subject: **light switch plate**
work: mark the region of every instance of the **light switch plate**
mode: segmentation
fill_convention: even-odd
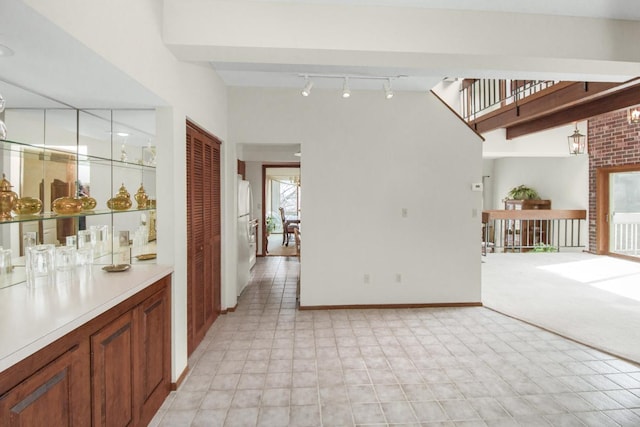
[[[480,192],[483,191],[483,185],[480,181],[480,183],[472,183],[471,186],[472,191]]]

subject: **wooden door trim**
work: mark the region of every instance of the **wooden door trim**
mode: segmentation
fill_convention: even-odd
[[[629,257],[623,255],[612,253],[609,246],[610,240],[610,225],[607,216],[609,212],[610,200],[610,175],[613,173],[640,171],[640,164],[625,165],[596,168],[596,254],[614,256],[637,261],[639,260]]]
[[[267,256],[267,247],[268,245],[266,237],[266,233],[267,229],[266,224],[266,168],[291,168],[296,167],[300,169],[300,162],[282,162],[280,163],[270,163],[262,165],[262,187],[261,191],[262,195],[262,219],[261,223],[262,233],[262,256]]]

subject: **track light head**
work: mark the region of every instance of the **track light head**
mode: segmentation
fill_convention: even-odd
[[[388,79],[384,84],[385,95],[386,99],[389,99],[393,98],[394,94],[392,90],[391,89],[391,79]]]
[[[301,92],[302,96],[304,96],[306,97],[310,95],[311,90],[313,86],[313,82],[307,77],[306,78],[306,83],[302,91]]]
[[[351,94],[348,84],[348,77],[344,77],[344,82],[342,96],[344,98],[349,98]]]

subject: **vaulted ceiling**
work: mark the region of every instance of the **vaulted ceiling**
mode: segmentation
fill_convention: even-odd
[[[254,0],[149,0],[159,3],[158,28],[166,45],[178,59],[205,64],[214,68],[229,86],[302,87],[305,73],[403,76],[393,82],[395,91],[410,90],[426,91],[444,77],[474,77],[544,79],[603,82],[621,82],[640,75],[640,52],[634,42],[640,38],[640,12],[635,2],[626,0],[564,0],[532,0],[525,2],[497,0],[309,0],[283,1]],[[0,76],[74,106],[139,106],[162,105],[163,101],[28,7],[37,0],[3,0],[0,4],[0,43],[10,46],[16,53],[10,57],[0,57]],[[379,90],[380,81],[352,81],[352,89]],[[315,88],[336,88],[342,83],[336,80],[317,80]]]

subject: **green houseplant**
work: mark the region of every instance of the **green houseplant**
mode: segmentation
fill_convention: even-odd
[[[521,200],[540,199],[539,195],[536,190],[530,187],[524,185],[520,185],[511,189],[507,194],[506,199],[509,200]]]
[[[269,235],[275,230],[276,226],[276,220],[273,215],[269,215],[266,220],[266,225],[267,235]]]

